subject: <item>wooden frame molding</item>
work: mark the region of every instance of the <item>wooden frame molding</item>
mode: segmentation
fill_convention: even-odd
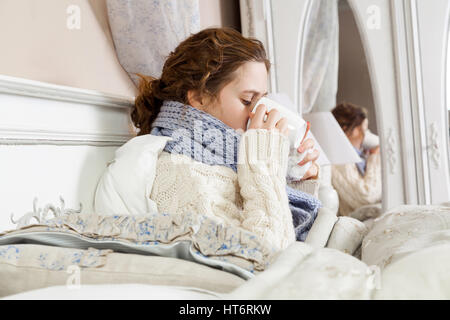
[[[134,129],[129,118],[129,113],[134,102],[132,98],[117,96],[96,91],[57,85],[26,79],[0,75],[0,144],[15,145],[44,144],[69,145],[120,146],[134,136]]]

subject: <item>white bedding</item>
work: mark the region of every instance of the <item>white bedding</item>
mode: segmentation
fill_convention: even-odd
[[[362,245],[362,260],[368,264],[377,265],[382,269],[400,258],[425,248],[434,246],[438,244],[449,243],[450,237],[450,207],[442,206],[433,206],[401,205],[387,212],[372,222],[372,228],[364,239]]]
[[[362,247],[363,261],[335,249],[313,247],[303,243],[295,243],[284,251],[267,270],[245,283],[230,294],[229,298],[262,299],[446,299],[450,299],[450,240],[450,206],[422,206],[404,205],[396,207],[372,222],[372,228],[364,239]]]
[[[82,300],[168,300],[213,300],[221,298],[220,294],[209,291],[196,288],[135,284],[107,284],[103,285],[84,285],[77,288],[70,288],[66,286],[56,286],[35,290],[25,292],[3,298],[3,300]]]
[[[283,252],[271,267],[245,283],[229,294],[221,293],[190,287],[161,286],[155,285],[132,284],[82,285],[78,288],[71,288],[67,286],[55,286],[21,293],[5,297],[4,299],[54,299],[58,300],[75,299],[146,299],[156,300],[161,299],[181,300],[252,299],[370,299],[373,292],[371,285],[374,279],[372,270],[359,260],[338,250],[323,248],[316,248],[301,242],[296,242]]]
[[[354,257],[335,249],[321,248],[316,248],[301,242],[295,242],[280,254],[274,263],[264,272],[251,279],[229,294],[225,295],[228,299],[371,299],[373,292],[374,283],[376,279],[372,269],[362,262]]]
[[[362,261],[337,249],[324,248],[301,242],[296,242],[277,255],[267,269],[240,285],[233,291],[222,294],[189,288],[179,290],[175,287],[142,285],[135,292],[131,284],[121,289],[116,285],[111,286],[103,298],[110,299],[124,299],[135,297],[134,293],[143,292],[139,298],[148,299],[324,299],[450,299],[450,213],[450,207],[438,206],[399,206],[372,221],[372,228],[364,239],[362,247]],[[66,288],[51,288],[9,297],[10,298],[50,298],[57,294],[60,298],[99,297],[107,286],[82,285],[79,291],[70,291]]]
[[[252,279],[246,282],[230,293],[220,293],[209,290],[184,286],[153,285],[132,283],[124,284],[96,284],[64,285],[54,286],[7,296],[3,299],[146,299],[181,299],[185,300],[238,299],[370,299],[373,292],[372,287],[373,275],[372,270],[359,260],[338,250],[323,248],[316,248],[301,242],[295,242],[278,256],[275,262],[269,268]]]

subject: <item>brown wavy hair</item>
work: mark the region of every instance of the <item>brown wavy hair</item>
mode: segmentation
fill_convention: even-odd
[[[245,38],[237,31],[231,28],[209,28],[192,35],[178,45],[176,49],[170,53],[164,64],[160,79],[136,73],[140,78],[137,95],[134,107],[131,113],[131,118],[135,126],[139,131],[138,136],[150,133],[152,124],[159,112],[164,100],[172,100],[188,104],[187,96],[188,90],[195,90],[196,94],[201,96],[205,95],[213,99],[217,99],[221,89],[235,78],[234,71],[246,62],[264,62],[268,71],[271,67],[263,45],[258,39]]]
[[[350,103],[342,102],[335,107],[332,111],[332,113],[341,127],[345,133],[351,133],[353,130],[355,128],[362,124],[367,117],[367,112],[366,108]]]

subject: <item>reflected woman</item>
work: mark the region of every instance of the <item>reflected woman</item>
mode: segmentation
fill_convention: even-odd
[[[367,112],[365,108],[349,103],[344,102],[336,106],[332,111],[333,114],[351,143],[361,158],[361,162],[354,164],[334,165],[332,169],[332,183],[339,196],[339,215],[346,216],[352,216],[352,212],[363,206],[372,205],[381,203],[382,196],[381,177],[381,167],[379,145],[370,149],[363,148],[363,142],[368,136],[368,123]]]

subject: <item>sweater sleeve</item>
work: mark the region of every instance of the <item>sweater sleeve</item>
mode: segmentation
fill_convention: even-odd
[[[381,194],[381,175],[380,154],[376,153],[369,156],[367,162],[365,176],[361,179],[357,180],[357,186],[356,191],[359,197],[366,200],[368,204],[369,203],[374,203],[378,201]]]
[[[293,188],[309,194],[315,197],[316,198],[318,198],[320,183],[321,175],[321,171],[320,166],[318,166],[319,170],[317,177],[306,180],[294,181],[288,182],[288,185]]]
[[[275,130],[255,129],[250,129],[243,134],[240,142],[238,158],[238,180],[243,201],[243,212],[242,227],[257,234],[277,247],[283,249],[296,240],[286,189],[286,177],[289,149],[289,142],[287,138]]]
[[[353,209],[368,204],[372,204],[381,201],[381,176],[380,153],[377,154],[373,154],[368,157],[365,174],[362,178],[354,164],[342,165],[333,167],[332,182],[340,197],[344,199]]]

